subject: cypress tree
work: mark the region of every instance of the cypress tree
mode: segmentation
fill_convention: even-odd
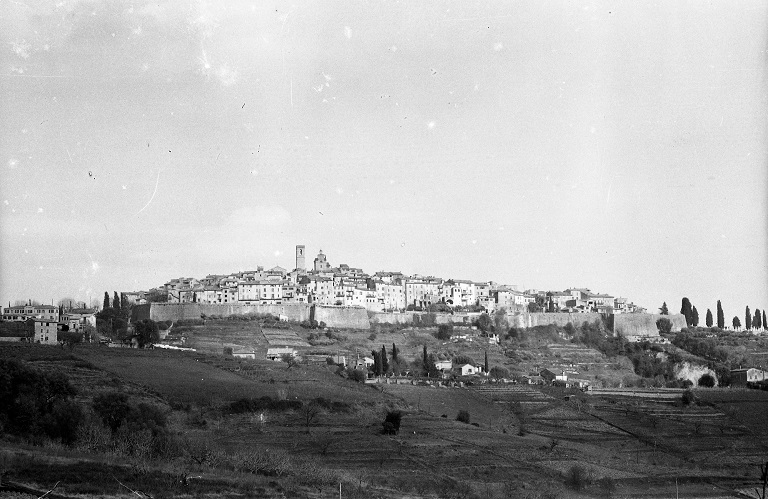
[[[661,308],[659,309],[660,311],[660,315],[668,315],[668,308],[666,302],[663,302],[663,304]]]
[[[373,367],[373,371],[376,376],[380,376],[381,374],[381,355],[379,351],[373,349],[372,354],[374,362]]]
[[[393,362],[397,362],[398,360],[398,352],[395,343],[393,343],[392,348],[392,358]]]
[[[693,306],[692,309],[692,324],[694,327],[698,326],[699,322],[699,315],[697,310],[695,306]]]
[[[741,323],[738,317],[739,316],[734,316],[732,322],[734,330],[735,329],[739,329],[737,328],[741,327]]]
[[[489,367],[488,354],[486,349],[484,357],[484,368],[486,375],[489,371]]]
[[[713,321],[713,317],[710,309],[707,309],[706,318],[706,326],[710,328],[712,327]]]
[[[428,356],[427,347],[425,344],[423,347],[423,366],[425,374],[428,375],[428,363],[429,361]]]
[[[750,310],[748,306],[746,306],[745,317],[745,321],[744,325],[745,329],[750,330],[752,326],[752,316],[750,312]]]
[[[721,329],[723,329],[725,326],[724,312],[723,311],[720,300],[718,300],[717,303],[717,327]]]
[[[382,345],[381,354],[382,373],[385,374],[389,371],[389,364],[388,362],[386,350],[384,345]]]
[[[759,309],[755,309],[754,317],[752,321],[752,323],[753,327],[757,330],[762,328],[762,318]]]
[[[763,327],[764,329],[768,329],[768,323],[766,320],[766,315],[765,308],[762,312],[762,321]]]
[[[106,309],[110,308],[110,302],[109,293],[105,291],[104,296],[104,298],[102,310],[106,310]]]
[[[113,308],[119,311],[121,309],[120,304],[120,299],[118,294],[115,290],[112,305]]]
[[[686,320],[686,325],[690,327],[693,323],[692,318],[692,307],[690,302],[687,297],[682,297],[682,304],[680,313],[684,315]]]

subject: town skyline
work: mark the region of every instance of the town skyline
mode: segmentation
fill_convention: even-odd
[[[765,82],[768,4],[746,0],[735,10],[729,2],[615,5],[611,2],[488,5],[482,2],[445,0],[434,6],[344,3],[325,8],[313,3],[98,2],[5,3],[0,21],[0,166],[0,297],[1,301],[98,297],[106,290],[142,289],[156,285],[154,279],[289,264],[297,240],[357,267],[509,283],[545,289],[585,286],[626,296],[652,311],[666,302],[673,311],[686,296],[698,307],[714,308],[718,299],[731,316],[768,302],[768,154]]]

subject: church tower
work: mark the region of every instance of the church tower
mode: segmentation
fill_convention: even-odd
[[[305,261],[305,245],[296,245],[296,269],[301,270],[306,270]]]

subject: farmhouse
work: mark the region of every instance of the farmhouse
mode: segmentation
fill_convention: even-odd
[[[289,355],[292,357],[296,357],[297,353],[296,349],[285,347],[280,348],[268,348],[266,355],[267,360],[280,361],[282,360],[283,355]]]
[[[749,383],[754,383],[768,379],[768,371],[755,368],[746,368],[744,369],[735,369],[731,370],[731,381],[732,385],[745,386]]]
[[[441,361],[434,362],[437,369],[438,370],[443,372],[447,371],[449,371],[453,368],[452,363],[450,360],[441,360]]]
[[[470,364],[465,364],[455,368],[457,374],[463,376],[474,375],[479,373],[479,369],[474,366]]]
[[[563,382],[567,382],[567,374],[563,371],[561,371],[561,374],[557,374],[549,369],[545,369],[539,372],[540,376],[548,383],[553,383],[557,381]]]

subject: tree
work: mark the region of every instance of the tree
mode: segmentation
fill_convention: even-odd
[[[745,317],[745,321],[744,325],[745,329],[750,330],[752,326],[752,316],[750,312],[749,306],[746,306]]]
[[[387,374],[389,371],[389,364],[388,362],[386,350],[384,345],[382,345],[381,354],[382,374]]]
[[[711,388],[715,386],[716,385],[716,381],[714,377],[710,374],[709,373],[705,373],[699,378],[698,382],[698,386],[709,388]]]
[[[465,410],[460,410],[457,415],[456,420],[463,423],[468,424],[470,424],[470,415],[469,411]]]
[[[499,333],[503,332],[508,330],[509,324],[506,315],[506,309],[503,307],[501,307],[495,311],[493,321],[494,319],[494,330]]]
[[[67,345],[71,349],[73,349],[75,345],[81,343],[82,341],[83,334],[79,332],[73,331],[60,331],[57,336],[57,341],[62,345]]]
[[[116,309],[117,310],[121,310],[120,302],[120,298],[117,292],[115,290],[112,304],[112,308]]]
[[[695,306],[693,306],[692,309],[692,326],[697,327],[699,323],[699,314]]]
[[[394,342],[392,345],[392,352],[391,357],[393,362],[398,362],[398,351],[396,346]]]
[[[710,309],[707,309],[706,317],[705,322],[707,327],[711,328],[713,324],[713,317]]]
[[[148,345],[159,342],[159,329],[156,323],[150,319],[145,319],[134,323],[134,337],[136,338],[139,348],[143,348]]]
[[[428,376],[428,369],[429,359],[428,355],[427,346],[425,345],[423,346],[422,365],[426,375]]]
[[[497,381],[509,377],[509,372],[506,368],[498,366],[494,366],[494,367],[490,369],[489,374],[491,378]]]
[[[493,330],[493,321],[487,313],[483,313],[477,318],[476,325],[482,332],[487,333]]]
[[[381,353],[377,350],[372,350],[372,356],[374,361],[373,368],[373,373],[377,376],[381,376],[382,372],[382,366]]]
[[[402,416],[402,412],[398,411],[389,411],[385,417],[385,419],[381,426],[383,426],[382,433],[387,434],[396,435],[399,431],[401,423]]]
[[[741,327],[741,323],[738,317],[736,316],[735,315],[732,322],[734,330],[735,329],[737,329]]]
[[[111,430],[114,434],[125,420],[131,408],[126,394],[115,392],[109,392],[100,394],[94,397],[92,405],[94,411]]]
[[[484,369],[485,373],[488,373],[489,372],[489,368],[488,353],[486,349],[484,356]]]
[[[301,415],[306,427],[308,435],[310,432],[310,426],[314,424],[320,416],[322,412],[322,406],[315,400],[313,400],[308,403],[303,404],[300,411]]]
[[[721,329],[723,329],[725,326],[724,312],[723,311],[720,300],[718,300],[717,303],[717,327]]]
[[[692,307],[690,302],[687,297],[682,297],[682,304],[680,313],[684,315],[686,320],[686,325],[690,327],[693,323],[692,318]],[[664,314],[664,312],[661,313]]]
[[[104,299],[103,303],[102,310],[105,310],[110,308],[110,302],[109,293],[105,291],[104,295]]]
[[[663,315],[668,315],[668,308],[666,302],[663,302],[662,307],[660,307],[660,314]]]
[[[755,329],[761,329],[762,327],[762,318],[759,309],[755,309],[754,317],[752,323]]]
[[[659,318],[656,322],[657,328],[660,333],[667,334],[671,332],[672,326],[672,322],[667,318]]]
[[[442,340],[450,340],[453,330],[453,324],[442,324],[438,326],[437,339]]]
[[[766,321],[766,313],[765,308],[762,312],[762,321],[763,327],[764,329],[768,329],[768,321]]]

